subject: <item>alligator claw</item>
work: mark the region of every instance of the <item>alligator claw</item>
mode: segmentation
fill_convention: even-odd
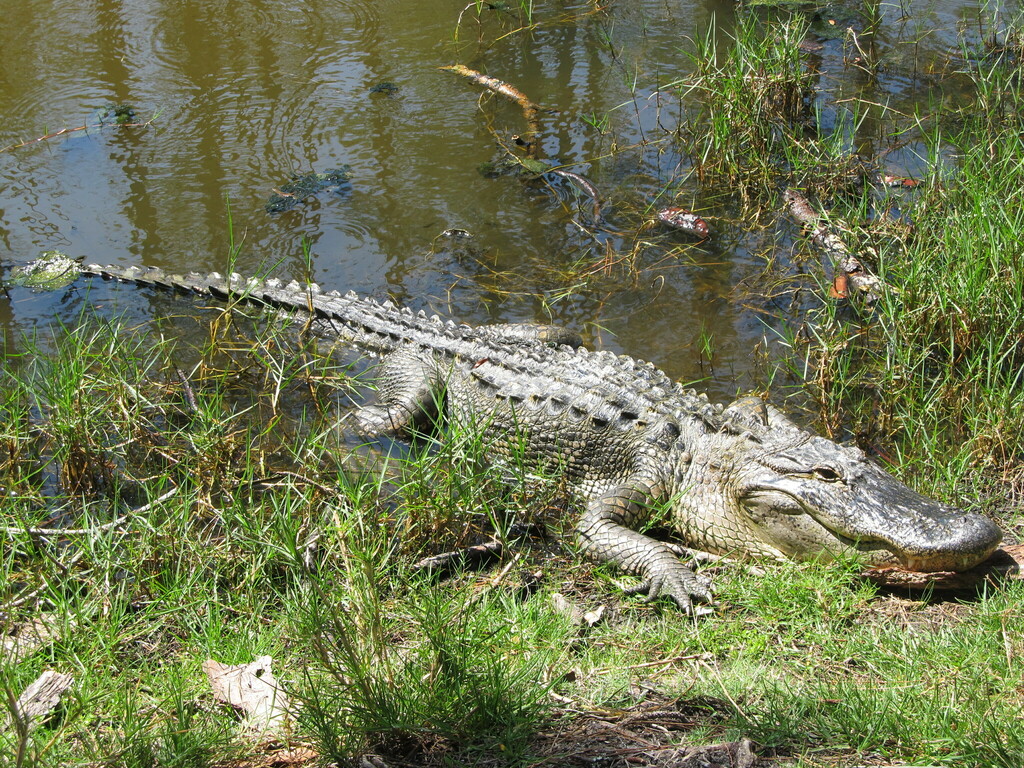
[[[710,587],[710,580],[693,573],[687,569],[683,569],[650,577],[634,587],[624,589],[624,593],[628,595],[642,594],[646,596],[645,602],[652,602],[660,597],[670,598],[685,614],[697,617],[705,616],[714,612],[714,602]],[[694,600],[701,604],[695,604]]]

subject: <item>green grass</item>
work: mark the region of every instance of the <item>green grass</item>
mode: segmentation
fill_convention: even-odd
[[[118,325],[87,317],[57,343],[55,357],[31,348],[22,365],[6,370],[4,456],[0,476],[9,503],[4,506],[6,623],[13,628],[44,610],[60,616],[61,638],[36,651],[27,663],[7,658],[0,681],[9,701],[44,669],[56,667],[77,677],[65,711],[34,733],[20,764],[212,765],[248,749],[235,732],[233,716],[214,707],[199,666],[206,657],[237,664],[266,653],[274,656],[292,695],[303,703],[299,740],[316,744],[323,755],[355,755],[369,749],[519,755],[546,705],[545,668],[563,652],[558,632],[546,636],[560,617],[499,593],[476,598],[465,588],[434,585],[408,569],[427,539],[454,547],[482,529],[503,529],[511,498],[491,469],[479,467],[480,441],[452,439],[437,449],[427,445],[402,458],[370,457],[354,464],[339,448],[336,414],[315,408],[310,386],[340,391],[350,388],[348,367],[294,348],[276,355],[256,396],[246,382],[269,348],[280,347],[289,333],[270,328],[244,349],[216,335],[203,350],[184,351],[149,336],[131,337]],[[48,520],[57,506],[79,532],[43,536],[29,531]],[[174,496],[112,526],[123,507],[148,501],[172,488]],[[186,396],[179,370],[167,360],[196,358]]]
[[[785,168],[788,154],[800,155],[804,125],[808,124],[812,77],[799,46],[807,31],[807,23],[798,16],[766,26],[750,15],[740,15],[726,47],[713,20],[705,32],[697,36],[682,53],[690,59],[691,73],[676,85],[686,106],[686,117],[678,137],[680,151],[690,159],[695,176],[705,188],[734,188],[740,195],[762,197],[770,192]],[[806,146],[821,147],[821,143],[807,142]]]
[[[58,615],[59,636],[27,657],[0,664],[0,686],[9,701],[46,668],[73,674],[76,682],[57,714],[28,735],[20,765],[231,766],[280,747],[246,738],[232,713],[214,702],[200,664],[208,658],[240,664],[267,653],[291,698],[302,705],[289,744],[311,750],[329,765],[374,752],[397,764],[521,765],[614,747],[585,730],[594,717],[613,723],[653,705],[692,711],[685,729],[642,731],[647,743],[704,743],[748,735],[782,764],[815,765],[817,749],[973,766],[1012,765],[1024,756],[1015,728],[1021,713],[1021,587],[1006,587],[965,605],[882,597],[857,577],[856,565],[767,565],[761,577],[727,566],[718,574],[720,609],[697,625],[671,608],[621,598],[614,573],[593,573],[570,548],[536,539],[524,541],[509,570],[434,582],[411,568],[419,556],[468,543],[531,516],[568,539],[558,483],[526,476],[525,468],[496,472],[480,459],[483,447],[470,430],[392,454],[361,451],[340,439],[328,396],[353,387],[348,364],[297,346],[287,330],[270,327],[244,345],[219,329],[199,350],[176,349],[164,339],[128,334],[117,324],[86,316],[75,329],[64,331],[52,356],[35,349],[7,373],[3,384],[5,525],[24,528],[42,524],[58,506],[79,533],[43,537],[13,530],[4,535],[4,618],[10,627],[45,612]],[[556,590],[587,611],[603,604],[611,609],[605,621],[583,632],[551,606]],[[173,490],[171,497],[109,526],[127,508]],[[18,735],[5,732],[2,752],[17,754]],[[192,360],[186,385],[171,360]],[[254,394],[250,377],[273,383]],[[278,362],[258,371],[271,348]]]
[[[868,322],[850,322],[826,304],[815,319],[815,343],[807,347],[822,419],[840,429],[849,428],[870,444],[888,445],[891,458],[927,487],[961,501],[987,499],[1005,514],[1017,505],[1021,492],[1024,421],[1024,281],[1020,280],[1021,237],[1024,226],[1024,176],[1021,107],[1024,103],[1016,77],[1001,61],[985,63],[975,76],[981,85],[978,102],[944,118],[956,129],[931,135],[934,144],[957,150],[954,168],[939,164],[905,211],[914,228],[911,238],[869,241],[877,248],[879,273],[891,287]]]
[[[718,611],[696,624],[669,607],[621,597],[616,573],[586,565],[566,542],[573,518],[557,478],[535,478],[526,466],[488,467],[478,432],[458,424],[442,444],[360,446],[338,414],[357,384],[353,367],[298,340],[292,329],[248,323],[236,310],[199,321],[204,339],[193,349],[170,339],[196,337],[175,324],[138,329],[95,315],[15,345],[25,351],[0,371],[1,619],[8,632],[41,615],[53,615],[54,636],[29,654],[0,657],[2,710],[46,669],[72,674],[76,681],[56,712],[28,735],[0,726],[0,760],[19,766],[228,766],[257,764],[282,747],[311,749],[304,762],[343,765],[373,751],[392,765],[535,765],[650,757],[663,747],[751,737],[769,764],[811,766],[881,762],[982,767],[1024,765],[1021,721],[1024,716],[1024,584],[1016,582],[957,599],[882,594],[859,578],[856,564],[761,564],[762,574],[731,564],[717,569]],[[931,142],[958,150],[955,168],[936,164],[905,213],[916,225],[912,239],[877,241],[878,269],[891,289],[872,313],[854,318],[826,300],[807,320],[808,342],[790,336],[801,390],[814,396],[824,427],[882,450],[898,472],[925,492],[992,513],[1011,532],[1020,527],[1024,379],[1021,259],[1024,109],[1017,78],[999,60],[974,70],[979,100],[935,122]],[[708,176],[763,194],[841,156],[839,139],[820,143],[791,131],[805,88],[795,25],[755,45],[755,27],[741,29],[725,62],[701,48],[698,90],[719,115],[742,88],[763,87],[769,114],[721,115],[723,122],[690,146]],[[301,710],[285,745],[253,740],[240,731],[236,715],[214,701],[201,667],[205,659],[242,664],[264,654],[274,657],[274,673]],[[550,538],[531,538],[489,572],[434,582],[412,568],[417,560],[532,521],[544,522]],[[556,591],[584,610],[606,606],[605,620],[583,630],[552,607]],[[870,195],[847,200],[848,213],[870,209]],[[33,528],[54,526],[73,530],[42,535]],[[703,353],[712,363],[714,340],[707,336]]]

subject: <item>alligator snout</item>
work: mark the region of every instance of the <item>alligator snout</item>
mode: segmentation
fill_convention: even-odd
[[[1002,532],[993,522],[979,515],[954,512],[952,517],[932,531],[923,531],[924,535],[907,535],[901,538],[894,550],[902,566],[910,570],[926,572],[951,571],[964,571],[987,560],[998,547],[1002,538]]]
[[[831,454],[832,464],[843,467],[836,479],[823,479],[805,472],[778,473],[771,468],[756,475],[741,498],[748,515],[763,539],[781,553],[797,559],[812,559],[826,553],[849,549],[860,553],[870,565],[897,565],[910,570],[923,572],[964,571],[986,560],[998,547],[1003,534],[991,520],[923,496],[874,464],[854,455],[844,455],[836,445],[823,440],[803,444],[809,455],[802,464],[815,467]]]

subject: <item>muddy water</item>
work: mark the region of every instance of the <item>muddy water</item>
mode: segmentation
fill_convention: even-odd
[[[792,227],[770,215],[743,220],[729,190],[700,190],[667,137],[686,109],[667,85],[687,74],[689,38],[715,21],[724,42],[736,13],[772,13],[716,0],[653,0],[535,3],[532,30],[515,2],[477,8],[463,0],[307,0],[301,3],[222,0],[0,2],[0,148],[64,130],[61,135],[0,152],[0,271],[54,247],[91,262],[151,264],[179,270],[222,270],[233,253],[238,270],[312,277],[327,286],[384,296],[471,322],[549,320],[582,330],[591,344],[651,359],[682,380],[695,380],[719,398],[760,381],[756,350],[773,349],[771,328],[785,318],[770,302],[753,311],[734,299],[737,284],[757,285],[766,252],[787,260]],[[913,0],[878,6],[877,34],[868,35],[854,7],[833,6],[814,12],[813,60],[820,73],[816,96],[824,128],[834,125],[846,99],[857,97],[911,114],[958,93],[951,85],[959,46],[993,30],[992,14],[962,0]],[[541,155],[589,178],[606,198],[603,220],[595,226],[590,203],[561,178],[531,185],[480,171],[526,128],[521,111],[437,67],[459,62],[511,82],[552,111],[542,114]],[[79,286],[54,295],[16,289],[0,301],[0,328],[9,352],[19,349],[21,334],[58,319],[71,324],[87,302],[139,315],[167,313],[167,304],[134,289]],[[283,213],[267,214],[266,199],[297,175],[350,165],[351,186],[322,193]],[[870,113],[850,140],[850,150],[910,172],[919,164],[913,144],[894,150],[885,140],[893,125]],[[715,235],[705,242],[642,224],[652,206],[673,204],[699,209],[710,219]],[[134,106],[136,127],[98,126],[97,109],[114,103]],[[441,234],[454,227],[473,236],[456,242]],[[862,53],[880,60],[872,73],[860,66]]]

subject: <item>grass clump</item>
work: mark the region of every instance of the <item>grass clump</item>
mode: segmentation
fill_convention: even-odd
[[[752,15],[739,15],[729,47],[722,53],[715,23],[694,40],[694,51],[687,52],[693,72],[679,85],[689,117],[678,130],[682,153],[690,158],[697,179],[708,188],[734,188],[742,195],[768,193],[784,168],[785,157],[803,133],[810,117],[811,76],[799,45],[807,33],[807,23],[796,16],[772,24],[770,30]]]
[[[401,592],[401,604],[371,591],[376,587],[364,577],[361,589],[346,591],[351,596],[359,595],[358,602],[350,599],[342,612],[333,607],[332,593],[325,591],[307,615],[318,675],[308,677],[305,699],[315,701],[303,717],[324,754],[337,754],[374,750],[394,755],[461,755],[463,760],[490,760],[499,755],[503,762],[514,763],[522,759],[538,726],[550,709],[544,677],[547,667],[559,656],[557,616],[541,615],[501,596],[479,600],[464,592],[443,590],[417,579]]]
[[[941,145],[958,149],[954,168],[948,170],[937,160],[923,190],[907,208],[905,217],[915,225],[912,238],[878,242],[878,268],[890,287],[868,322],[851,324],[826,307],[817,328],[818,342],[811,350],[816,371],[816,392],[826,421],[838,414],[869,444],[896,441],[893,459],[921,478],[922,484],[966,498],[994,497],[1004,504],[1021,499],[1024,420],[1024,280],[1020,280],[1021,234],[1024,229],[1024,177],[1021,109],[1024,105],[1016,78],[996,61],[975,74],[980,85],[976,103],[948,119],[956,129],[932,136],[937,151]],[[997,101],[1004,108],[986,109]]]

